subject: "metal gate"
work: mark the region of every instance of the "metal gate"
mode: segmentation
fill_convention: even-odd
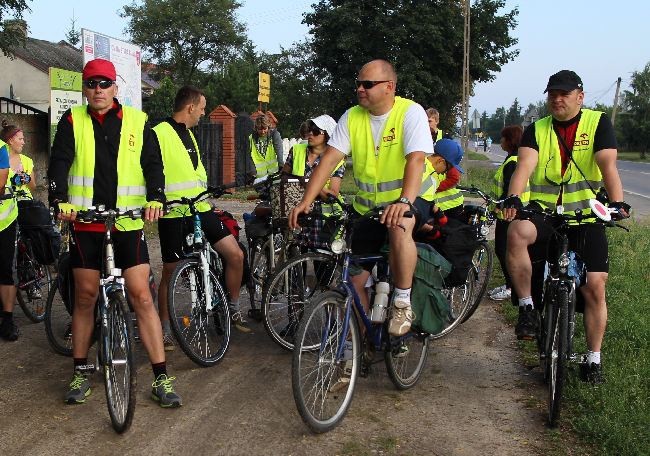
[[[208,181],[208,185],[214,186],[223,184],[223,152],[222,148],[223,128],[222,124],[214,123],[210,123],[209,120],[202,118],[199,124],[192,129],[197,141],[201,155],[202,162],[206,170]]]
[[[250,148],[249,137],[252,133],[254,124],[250,117],[246,112],[238,115],[235,121],[235,146],[236,150],[235,171],[237,177],[255,175],[255,168],[250,153]]]

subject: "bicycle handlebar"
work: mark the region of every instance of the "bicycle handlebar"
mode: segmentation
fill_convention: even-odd
[[[169,200],[164,203],[164,212],[167,213],[174,208],[169,206],[178,205],[185,205],[194,206],[198,202],[208,198],[207,197],[219,198],[225,194],[227,190],[235,188],[239,185],[235,182],[233,182],[228,184],[210,187],[193,197],[185,197],[175,200]]]
[[[135,209],[124,211],[117,209],[106,209],[101,206],[97,208],[89,208],[86,210],[82,210],[76,211],[76,221],[84,223],[101,222],[105,222],[108,220],[113,220],[119,217],[127,217],[135,220],[144,216],[144,209]]]

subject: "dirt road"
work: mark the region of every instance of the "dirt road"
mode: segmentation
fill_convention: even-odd
[[[221,363],[211,368],[198,368],[178,349],[169,356],[170,373],[178,377],[177,386],[184,399],[184,407],[173,410],[163,410],[148,398],[152,375],[141,345],[137,344],[139,369],[136,412],[132,427],[126,434],[119,436],[112,431],[105,403],[104,390],[99,374],[92,378],[93,392],[85,405],[64,406],[62,398],[71,374],[72,360],[54,354],[49,348],[42,325],[30,324],[17,307],[16,314],[22,333],[17,343],[0,342],[0,430],[0,455],[117,454],[121,455],[214,454],[332,455],[337,454],[533,455],[544,454],[544,409],[539,405],[545,398],[539,369],[527,370],[519,360],[512,328],[507,327],[491,302],[485,301],[475,315],[446,339],[434,342],[422,379],[416,387],[406,392],[396,392],[382,364],[376,364],[370,377],[360,380],[349,414],[340,426],[326,435],[311,435],[296,412],[290,385],[290,354],[275,346],[259,323],[252,323],[254,334],[234,334],[229,351]]]

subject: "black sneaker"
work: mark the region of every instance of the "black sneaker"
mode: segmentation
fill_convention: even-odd
[[[16,341],[19,336],[19,331],[17,326],[13,320],[3,319],[0,325],[0,337],[8,341]]]
[[[603,373],[602,364],[598,363],[594,363],[580,362],[579,365],[579,372],[580,378],[583,382],[590,383],[593,385],[597,385],[605,383],[605,379]]]
[[[530,306],[523,307],[525,308],[519,307],[519,315],[517,324],[515,328],[515,333],[518,340],[535,340],[538,334],[539,322],[539,316],[537,311]]]

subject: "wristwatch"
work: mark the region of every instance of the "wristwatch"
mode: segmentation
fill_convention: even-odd
[[[402,196],[395,202],[407,204],[410,208],[412,205],[408,198]]]

